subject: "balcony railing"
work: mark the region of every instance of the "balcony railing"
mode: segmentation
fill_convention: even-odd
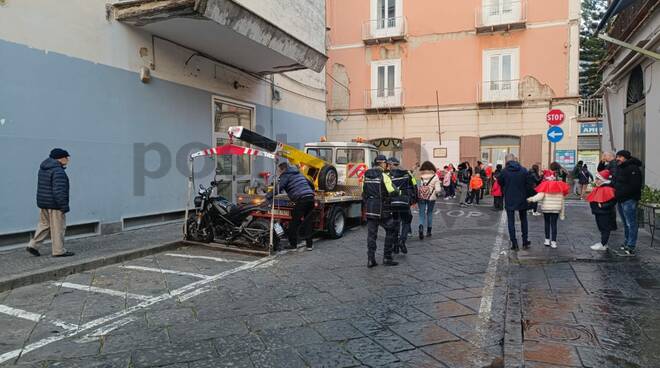
[[[365,109],[395,109],[403,107],[403,88],[387,88],[385,89],[370,89],[365,91]]]
[[[603,100],[600,98],[595,98],[593,99],[581,99],[578,104],[578,117],[582,119],[599,118],[603,117]]]
[[[389,18],[383,18],[366,21],[362,26],[362,37],[364,42],[368,44],[378,43],[384,41],[388,41],[405,40],[407,31],[407,23],[405,17],[393,17]]]
[[[486,81],[478,84],[478,102],[494,102],[517,101],[522,100],[519,93],[520,89],[520,80],[516,79],[517,80],[506,80]]]
[[[475,14],[475,26],[478,33],[482,33],[513,30],[525,28],[527,16],[527,0],[518,0],[514,1],[500,0],[483,0],[482,7],[476,9]]]

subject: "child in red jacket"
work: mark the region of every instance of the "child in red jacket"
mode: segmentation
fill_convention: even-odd
[[[616,209],[616,204],[615,191],[611,183],[611,173],[607,170],[603,170],[596,175],[595,187],[586,199],[590,204],[591,210],[595,217],[596,223],[601,235],[601,241],[591,246],[591,250],[604,251],[608,250],[608,243],[610,235],[616,224],[611,223],[613,218],[612,214]]]

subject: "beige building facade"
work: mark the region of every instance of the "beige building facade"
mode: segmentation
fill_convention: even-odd
[[[361,137],[377,145],[384,153],[402,157],[406,166],[411,167],[427,159],[438,165],[479,160],[493,164],[502,163],[507,152],[517,154],[525,165],[540,163],[545,166],[556,159],[569,168],[577,161],[578,114],[579,0],[544,1],[540,0],[473,0],[457,2],[439,1],[374,0],[355,2],[343,0],[328,0],[327,4],[328,42],[327,84],[328,96],[327,134],[330,140],[348,140]],[[562,140],[555,144],[548,143],[546,114],[553,109],[560,109],[564,115]]]

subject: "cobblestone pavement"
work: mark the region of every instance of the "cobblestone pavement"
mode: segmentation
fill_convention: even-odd
[[[481,367],[502,356],[504,292],[499,292],[498,265],[508,259],[499,252],[498,233],[501,229],[500,214],[483,207],[460,209],[455,205],[439,203],[436,211],[434,236],[422,242],[414,238],[409,241],[409,254],[396,256],[401,263],[398,267],[366,268],[366,231],[361,227],[351,230],[339,241],[319,241],[312,252],[299,251],[263,258],[223,253],[205,248],[188,247],[74,275],[52,282],[37,284],[0,293],[0,366],[39,367],[350,367]]]
[[[201,247],[187,247],[0,293],[0,367],[169,367],[173,368],[230,367],[484,367],[500,356],[508,367],[658,367],[660,323],[660,257],[656,249],[648,249],[648,235],[641,233],[639,257],[632,259],[592,253],[588,248],[598,237],[588,208],[578,201],[568,204],[568,220],[560,223],[560,248],[554,251],[542,246],[542,218],[531,217],[532,249],[510,254],[502,213],[491,211],[487,205],[464,208],[439,200],[434,218],[434,237],[421,240],[411,238],[407,255],[397,255],[400,266],[366,269],[366,230],[362,227],[351,229],[341,240],[320,240],[312,252],[296,251],[263,258],[225,253]],[[612,242],[620,241],[620,231]]]
[[[590,251],[589,246],[599,240],[593,219],[586,204],[574,201],[569,208],[566,221],[560,222],[557,250],[543,246],[542,218],[532,218],[530,230],[533,235],[533,245],[530,250],[512,254],[512,266],[510,272],[510,297],[519,299],[520,309],[506,318],[520,317],[521,323],[518,333],[523,336],[510,347],[519,359],[507,359],[507,366],[516,366],[515,362],[526,367],[660,367],[660,359],[660,250],[649,248],[650,240],[648,233],[640,232],[637,258],[618,257],[612,253]],[[611,246],[622,245],[623,234],[622,230],[614,233]]]

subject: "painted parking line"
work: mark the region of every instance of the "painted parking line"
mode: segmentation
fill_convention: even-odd
[[[183,276],[188,276],[196,278],[205,279],[209,279],[211,276],[200,274],[180,271],[165,269],[161,269],[148,267],[128,265],[122,265],[124,266],[119,266],[120,268],[136,270],[142,271],[162,273],[165,274],[173,274]]]
[[[66,282],[53,282],[53,284],[66,288],[97,293],[125,298],[140,300],[144,301],[150,298],[149,296],[138,294],[124,292],[110,289],[78,284]]]
[[[249,261],[235,260],[216,257],[204,256],[191,255],[185,254],[167,253],[163,255],[169,256],[193,259],[198,259],[209,260],[217,262],[238,263],[247,264],[245,263],[250,263]]]
[[[0,305],[0,313],[1,313],[15,317],[36,322],[44,321],[66,330],[73,331],[78,330],[78,325],[68,323],[60,320],[54,319],[48,319],[44,318],[44,315],[35,313],[20,309],[11,307],[4,305]]]
[[[202,293],[197,290],[204,289],[205,292],[213,289],[204,287],[212,282],[220,280],[238,272],[248,270],[269,262],[276,256],[269,256],[220,273],[212,276],[204,276],[204,279],[189,284],[182,287],[149,299],[128,308],[100,318],[91,321],[79,326],[77,330],[51,336],[27,345],[19,349],[0,354],[0,364],[16,358],[22,355],[67,338],[70,338],[90,330],[96,329],[106,324],[123,318],[129,316],[133,313],[147,308],[158,303],[174,298],[184,298],[191,295],[196,296]]]

